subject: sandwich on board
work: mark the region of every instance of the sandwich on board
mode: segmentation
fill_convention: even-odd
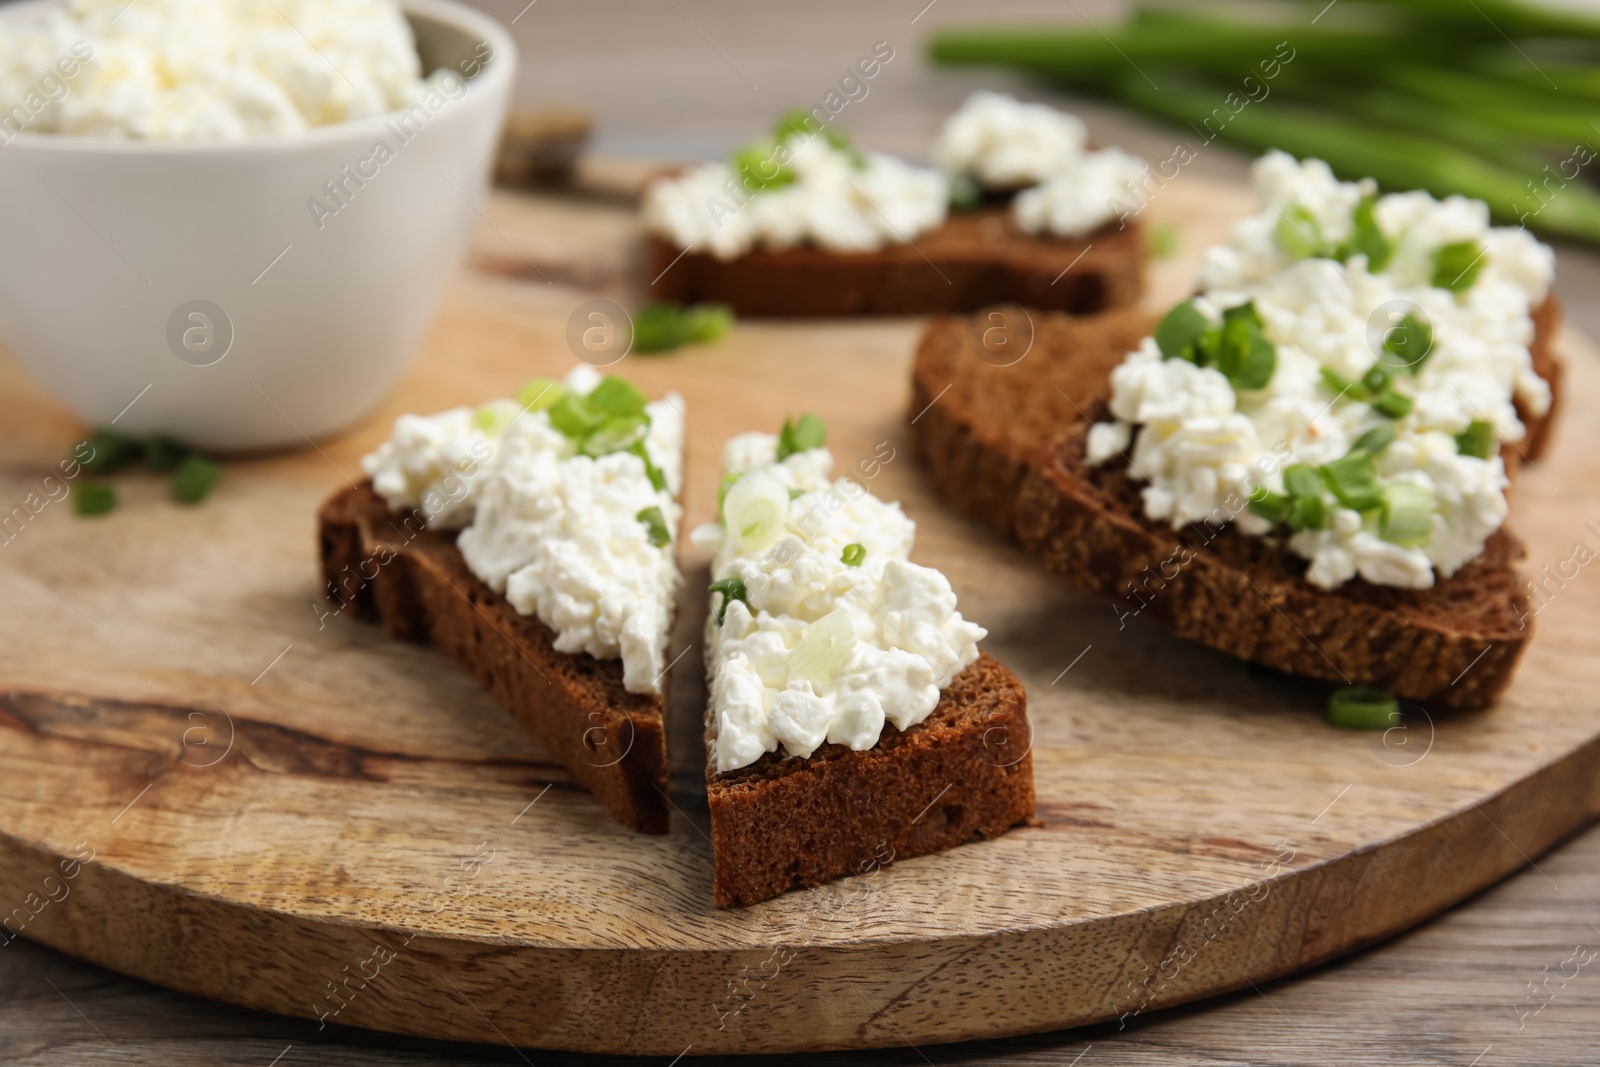
[[[1032,818],[1034,808],[1030,729],[1023,687],[1011,673],[976,648],[986,631],[961,616],[948,580],[938,571],[908,561],[916,525],[894,504],[877,499],[866,488],[882,457],[865,460],[845,478],[833,479],[823,423],[808,414],[773,434],[747,433],[728,442],[718,521],[694,532],[695,544],[714,552],[711,612],[706,624],[708,789],[714,859],[714,900],[720,906],[746,905],[865,870],[890,860],[941,851],[976,838],[994,837]]]
[[[1229,244],[1208,250],[1197,295],[1157,318],[1129,310],[1083,319],[1040,315],[1030,354],[1004,368],[979,358],[964,320],[936,319],[921,338],[913,369],[913,434],[941,490],[952,503],[1014,538],[1075,586],[1109,598],[1122,626],[1146,615],[1212,647],[1277,669],[1447,706],[1482,706],[1504,691],[1531,631],[1525,586],[1514,567],[1524,548],[1505,525],[1510,474],[1545,447],[1560,380],[1551,348],[1558,315],[1550,289],[1554,255],[1522,230],[1491,228],[1483,203],[1416,192],[1378,197],[1372,182],[1339,183],[1324,164],[1274,152],[1257,161],[1251,178],[1270,206],[1236,225]]]
[[[1148,181],[1145,161],[1118,149],[1091,150],[1083,123],[1070,113],[981,91],[946,121],[937,148],[940,170],[914,166],[887,154],[858,151],[839,127],[802,111],[779,121],[770,137],[745,146],[727,162],[709,162],[654,181],[645,192],[643,214],[650,235],[647,268],[653,297],[686,303],[717,301],[750,315],[924,314],[1010,303],[1082,313],[1130,304],[1140,295],[1145,254],[1142,229],[1132,221]]]
[[[683,404],[675,395],[650,403],[633,385],[583,366],[562,382],[530,382],[516,399],[397,419],[391,438],[363,461],[370,480],[335,494],[319,511],[321,552],[328,596],[363,617],[379,619],[397,637],[436,644],[466,666],[501,704],[622,822],[638,830],[664,834],[668,827],[665,724],[666,647],[680,577],[675,562],[683,447]]]

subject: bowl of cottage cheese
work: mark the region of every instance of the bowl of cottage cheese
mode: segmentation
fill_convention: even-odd
[[[0,8],[0,246],[0,339],[67,405],[86,420],[132,433],[166,433],[206,448],[236,450],[301,444],[349,425],[377,404],[408,362],[479,217],[516,66],[515,44],[501,24],[461,4],[440,0],[35,0]]]

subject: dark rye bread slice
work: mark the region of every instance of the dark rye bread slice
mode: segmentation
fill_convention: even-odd
[[[895,860],[942,851],[977,838],[992,838],[1032,819],[1035,807],[1029,723],[1023,686],[1007,669],[986,655],[982,656],[952,681],[927,719],[903,732],[887,723],[877,746],[864,752],[828,743],[804,760],[770,752],[750,766],[724,773],[707,770],[714,859],[714,901],[719,906],[743,906],[769,899],[797,887],[812,887],[851,874],[866,873]],[[708,721],[708,752],[714,724]]]
[[[943,226],[908,243],[869,252],[834,252],[806,245],[782,250],[758,249],[726,262],[698,251],[687,252],[658,236],[648,239],[646,278],[654,279],[647,290],[651,298],[685,303],[713,301],[728,303],[740,315],[781,316],[915,315],[942,312],[964,312],[1002,303],[1082,314],[1133,304],[1142,293],[1145,240],[1140,223],[1110,224],[1082,239],[1043,237],[1022,233],[1011,221],[1008,207],[999,206],[949,216]]]
[[[337,492],[318,510],[320,551],[328,598],[366,619],[377,619],[397,638],[433,644],[455,657],[525,728],[624,824],[647,833],[668,832],[665,702],[661,696],[631,693],[623,687],[621,662],[554,650],[555,633],[534,616],[522,615],[470,571],[455,544],[455,533],[425,530],[420,513],[393,513],[367,483]]]
[[[1504,527],[1491,538],[1482,557],[1427,590],[1409,591],[1353,580],[1329,592],[1304,580],[1305,562],[1261,538],[1242,535],[1221,519],[1177,530],[1145,517],[1140,490],[1121,460],[1093,469],[1082,462],[1090,425],[1108,418],[1109,372],[1151,331],[1155,316],[1124,309],[1083,320],[1061,315],[1038,316],[1034,345],[1024,359],[1006,368],[985,363],[971,352],[967,320],[942,317],[929,324],[920,342],[913,369],[913,440],[945,498],[1019,543],[1084,592],[1108,597],[1123,624],[1145,615],[1213,648],[1294,674],[1382,688],[1407,698],[1449,707],[1476,707],[1490,702],[1506,687],[1531,631],[1523,582],[1514,565],[1525,553],[1519,540]],[[1552,298],[1535,315],[1534,365],[1559,394],[1559,367],[1551,349],[1560,313]],[[1533,457],[1548,439],[1549,415],[1527,420]],[[1509,447],[1505,453],[1511,470],[1523,457]]]

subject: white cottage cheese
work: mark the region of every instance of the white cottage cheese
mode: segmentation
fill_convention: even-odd
[[[744,476],[729,492],[731,522],[739,522],[734,494],[741,484],[767,490],[780,513],[766,530],[751,533],[713,523],[694,532],[696,545],[714,551],[713,578],[742,580],[748,601],[728,600],[722,625],[708,621],[707,640],[711,706],[716,726],[713,757],[718,772],[746,766],[781,746],[789,756],[808,757],[825,741],[864,751],[877,744],[886,721],[903,730],[924,720],[937,704],[940,690],[978,657],[976,644],[987,632],[960,616],[949,582],[938,571],[908,562],[915,527],[896,504],[882,502],[852,479],[828,480],[833,458],[826,449],[810,449],[776,462],[776,437],[749,433],[731,441],[726,450],[732,469]],[[843,563],[843,551],[852,544],[865,549],[858,567]],[[818,658],[818,638],[830,631],[836,641]]]
[[[1075,167],[1086,151],[1087,129],[1078,117],[1043,104],[1022,102],[1008,95],[989,91],[971,93],[960,109],[944,120],[935,154],[940,168],[949,173],[969,175],[983,187],[1000,191],[1033,186]]]
[[[1031,233],[1081,238],[1140,204],[1149,169],[1145,160],[1116,148],[1087,150],[1087,130],[1079,118],[1043,104],[1022,102],[1002,93],[977,91],[943,124],[937,154],[940,166],[949,173],[968,175],[988,190],[1017,191],[1011,211],[1019,229]]]
[[[363,463],[390,507],[414,506],[458,470],[457,458],[465,453],[476,462],[476,473],[458,479],[467,489],[447,507],[430,513],[430,525],[463,528],[457,543],[470,570],[524,614],[535,615],[557,633],[556,650],[623,660],[625,687],[633,692],[659,692],[675,593],[680,580],[674,559],[682,471],[683,423],[681,398],[673,395],[645,407],[651,421],[644,447],[664,477],[666,489],[654,489],[641,458],[621,451],[594,458],[578,454],[573,440],[555,429],[547,412],[520,413],[515,401],[498,401],[487,410],[511,415],[485,431],[467,408],[429,417],[405,416],[397,422],[394,437]],[[658,506],[673,541],[657,547],[637,515]],[[566,381],[567,390],[587,396],[600,379],[590,368],[580,367]]]
[[[1530,310],[1546,297],[1554,256],[1524,232],[1490,228],[1484,204],[1455,197],[1440,202],[1421,192],[1379,197],[1373,215],[1395,251],[1376,275],[1360,253],[1340,261],[1294,256],[1277,237],[1282,219],[1302,208],[1330,248],[1351,236],[1353,211],[1372,183],[1340,183],[1320,161],[1298,162],[1276,151],[1257,162],[1251,174],[1272,206],[1236,225],[1229,244],[1208,250],[1195,307],[1215,323],[1223,310],[1252,300],[1278,353],[1275,372],[1265,388],[1238,393],[1218,369],[1166,358],[1150,337],[1112,373],[1114,423],[1097,426],[1090,436],[1086,458],[1102,464],[1132,446],[1130,471],[1143,482],[1146,514],[1174,524],[1235,522],[1246,534],[1268,534],[1272,524],[1247,510],[1245,501],[1258,486],[1282,493],[1282,469],[1293,462],[1317,466],[1345,456],[1362,433],[1382,425],[1394,429],[1394,442],[1374,458],[1380,485],[1412,484],[1433,499],[1427,540],[1419,546],[1384,541],[1373,518],[1339,506],[1330,492],[1326,524],[1287,536],[1287,548],[1310,561],[1307,580],[1330,589],[1358,575],[1375,584],[1424,589],[1473,560],[1506,517],[1506,474],[1497,451],[1485,459],[1459,454],[1455,438],[1477,419],[1491,423],[1497,441],[1519,441],[1524,433],[1513,399],[1542,414],[1551,402],[1548,386],[1533,372],[1528,346],[1534,336]],[[1356,381],[1377,362],[1387,318],[1374,315],[1387,305],[1407,309],[1431,322],[1433,348],[1415,374],[1397,373],[1393,387],[1412,402],[1409,412],[1394,420],[1326,384],[1322,367]],[[1458,294],[1430,284],[1433,252],[1443,244],[1475,239],[1486,252],[1473,286]]]
[[[393,111],[419,98],[426,89],[411,28],[392,0],[110,0],[63,0],[0,15],[0,109],[22,104],[34,113],[25,127],[31,131],[152,140],[229,140],[293,134],[310,128]],[[59,95],[37,110],[25,102],[48,70],[81,40],[93,53]]]
[[[757,191],[745,188],[728,163],[705,163],[678,177],[656,181],[646,190],[642,212],[647,228],[678,246],[729,260],[759,248],[781,249],[808,243],[832,251],[870,251],[910,241],[943,223],[948,206],[948,183],[942,174],[876,152],[856,156],[831,146],[823,136],[788,137],[775,163],[786,157],[795,181],[781,187]]]

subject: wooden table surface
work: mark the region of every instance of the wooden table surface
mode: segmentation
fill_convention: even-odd
[[[1401,937],[1324,968],[1225,998],[1097,1028],[980,1044],[786,1058],[782,1062],[838,1064],[1370,1064],[1540,1065],[1600,1062],[1600,828],[1594,827],[1484,894]],[[597,150],[608,155],[670,159],[720,155],[789,106],[817,103],[847,66],[881,40],[897,51],[865,99],[851,104],[841,119],[866,145],[925,159],[939,120],[974,87],[995,87],[1049,97],[1011,74],[930,71],[921,58],[921,40],[932,26],[980,20],[1113,19],[1116,5],[1080,0],[1065,4],[904,0],[864,5],[841,0],[788,4],[701,0],[614,0],[604,5],[558,0],[476,0],[513,27],[523,51],[519,96],[532,103],[560,99],[592,109],[598,124]],[[0,1064],[313,1064],[604,1063],[629,1061],[441,1043],[328,1027],[222,1006],[122,978],[19,940],[0,951]],[[1593,300],[1600,256],[1560,248],[1557,287],[1576,326],[1600,337],[1600,309]],[[1170,152],[1175,134],[1104,107],[1073,101],[1097,139],[1160,157]],[[1191,166],[1198,173],[1240,175],[1245,158],[1210,145]]]

